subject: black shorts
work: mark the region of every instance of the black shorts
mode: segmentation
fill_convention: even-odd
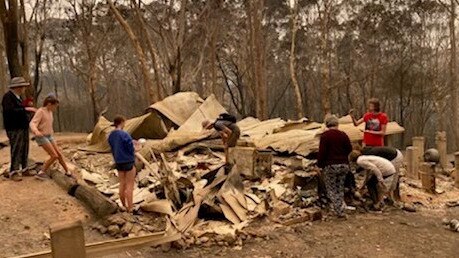
[[[130,162],[126,163],[117,163],[116,165],[116,169],[119,171],[131,171],[134,166],[134,162]]]

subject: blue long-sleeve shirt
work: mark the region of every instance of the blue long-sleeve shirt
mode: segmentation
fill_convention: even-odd
[[[120,130],[115,130],[110,133],[108,140],[109,144],[111,148],[114,159],[116,164],[124,163],[135,162],[135,151],[132,138],[126,131]]]

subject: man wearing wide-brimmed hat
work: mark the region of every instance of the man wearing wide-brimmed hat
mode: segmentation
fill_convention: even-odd
[[[11,146],[11,165],[9,175],[14,181],[21,181],[21,168],[26,170],[28,163],[29,141],[29,125],[28,112],[34,112],[37,110],[32,107],[24,107],[22,103],[22,99],[21,95],[24,94],[25,89],[30,85],[23,77],[13,77],[8,86],[10,90],[4,95],[2,101],[4,126]]]

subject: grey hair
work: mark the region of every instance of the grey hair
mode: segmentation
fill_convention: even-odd
[[[325,118],[325,124],[327,128],[334,127],[338,126],[339,125],[339,121],[337,117],[338,116],[332,115],[330,115]]]

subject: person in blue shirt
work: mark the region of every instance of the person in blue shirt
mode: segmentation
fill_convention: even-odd
[[[136,173],[134,165],[135,161],[135,153],[134,142],[129,133],[123,130],[126,119],[121,116],[117,116],[114,121],[115,130],[111,132],[108,139],[116,166],[118,173],[120,183],[119,186],[119,193],[120,199],[127,212],[133,212],[133,192]]]

